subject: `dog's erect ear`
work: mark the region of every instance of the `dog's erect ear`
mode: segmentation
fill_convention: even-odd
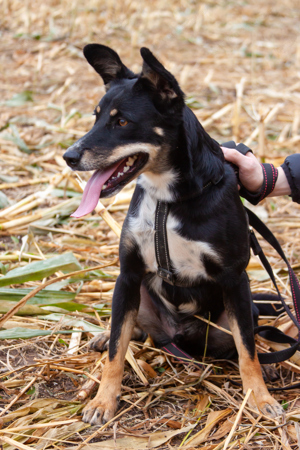
[[[160,96],[162,100],[170,102],[174,99],[184,100],[184,95],[180,88],[178,83],[173,75],[165,69],[163,65],[156,59],[149,49],[145,48],[141,48],[140,52],[143,59],[144,60],[143,65],[142,72],[140,76],[141,80],[145,79],[149,80],[152,86]]]
[[[133,78],[134,74],[123,64],[120,58],[116,52],[110,48],[106,46],[98,44],[89,44],[84,47],[83,52],[85,57],[89,63],[102,78],[106,87],[112,81],[116,79],[129,78]]]

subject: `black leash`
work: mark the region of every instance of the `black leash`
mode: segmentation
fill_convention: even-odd
[[[288,268],[294,306],[296,317],[293,314],[281,295],[277,285],[273,271],[253,231],[250,231],[250,244],[253,251],[260,259],[274,285],[280,300],[286,312],[298,330],[298,340],[294,339],[286,335],[276,328],[271,326],[264,326],[256,327],[254,332],[266,339],[277,343],[290,344],[290,348],[266,354],[264,353],[258,353],[259,361],[263,364],[267,364],[280,362],[288,359],[295,354],[296,351],[300,349],[300,289],[299,282],[284,253],[279,243],[273,234],[268,228],[252,211],[245,207],[247,213],[249,218],[249,224],[272,246],[285,262]]]
[[[268,386],[268,390],[274,392],[279,391],[283,391],[297,389],[300,387],[300,383],[296,382],[298,383],[293,384],[288,386],[275,388],[269,387]],[[230,378],[228,378],[228,381],[232,382],[230,383],[232,384],[239,387],[242,387],[242,383],[236,381]]]
[[[227,163],[232,166],[237,177],[238,181],[240,185],[240,190],[239,192],[240,196],[246,199],[254,205],[256,205],[273,191],[278,177],[278,171],[273,164],[265,163],[261,164],[263,178],[263,182],[261,187],[258,191],[254,193],[247,190],[242,184],[239,179],[239,168],[235,165],[231,163]],[[244,144],[241,143],[237,145],[234,141],[228,141],[230,142],[223,143],[222,147],[230,148],[236,150],[245,156],[249,152],[253,153],[251,149]]]
[[[180,361],[181,363],[186,364],[192,363],[193,364],[199,369],[203,369],[208,366],[204,364],[203,364],[196,360],[177,346],[175,343],[171,342],[163,347],[162,348],[165,352],[169,354],[173,357]]]

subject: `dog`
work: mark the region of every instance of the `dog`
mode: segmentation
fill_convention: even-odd
[[[143,64],[141,74],[135,74],[125,66],[116,52],[110,48],[99,44],[88,44],[83,51],[88,62],[103,79],[107,91],[95,109],[96,122],[89,132],[70,147],[63,157],[72,169],[80,171],[95,170],[84,191],[82,201],[74,216],[78,217],[90,213],[95,207],[99,199],[115,195],[129,182],[137,178],[136,187],[122,231],[120,243],[120,272],[113,294],[111,330],[98,336],[93,347],[101,351],[109,345],[109,352],[98,393],[83,409],[83,420],[97,426],[113,418],[120,396],[125,354],[131,338],[141,339],[149,333],[158,348],[173,342],[187,352],[199,357],[204,351],[207,325],[194,316],[198,314],[230,330],[232,336],[210,326],[208,336],[206,354],[218,358],[229,358],[237,351],[244,392],[253,389],[249,399],[250,406],[271,417],[283,415],[283,409],[269,393],[264,382],[255,347],[249,283],[245,270],[249,260],[249,230],[246,214],[238,193],[236,176],[232,167],[225,162],[219,144],[206,133],[194,114],[186,105],[184,94],[175,78],[146,47],[141,49]],[[159,239],[156,225],[161,228]]]

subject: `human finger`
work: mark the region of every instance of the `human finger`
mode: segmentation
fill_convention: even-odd
[[[238,166],[243,164],[245,161],[246,156],[234,149],[223,147],[220,148],[222,149],[225,159],[228,161]]]

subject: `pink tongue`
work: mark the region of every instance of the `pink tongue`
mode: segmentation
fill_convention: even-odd
[[[94,173],[87,183],[83,193],[81,202],[78,208],[71,216],[77,218],[81,217],[90,213],[94,210],[97,205],[100,195],[103,186],[113,173],[120,164],[120,162],[104,172],[98,170],[94,172]]]

